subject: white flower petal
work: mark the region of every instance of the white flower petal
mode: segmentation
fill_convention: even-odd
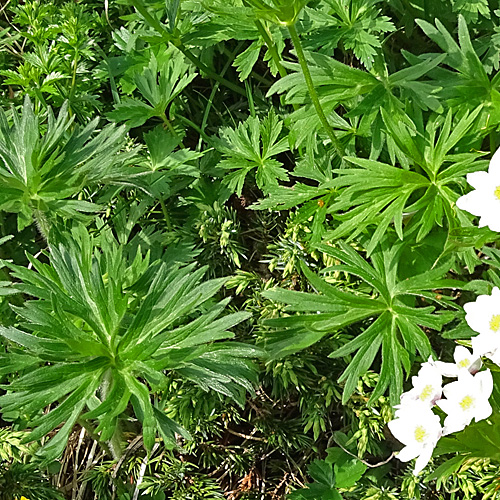
[[[493,155],[489,165],[488,172],[488,174],[492,174],[494,175],[500,172],[500,147]]]
[[[500,220],[499,215],[500,209],[500,205],[489,210],[494,213],[487,213],[482,215],[478,224],[478,227],[487,227],[491,230],[496,232],[500,232]],[[473,215],[478,215],[477,213]],[[474,212],[469,212],[472,213]]]
[[[457,365],[454,363],[448,363],[440,361],[435,361],[436,366],[443,376],[448,377],[457,377],[458,375],[458,370],[459,372]]]
[[[469,173],[466,177],[467,181],[475,190],[488,189],[491,185],[490,173],[483,171],[479,171],[477,172]],[[500,157],[499,160],[500,162]]]
[[[447,416],[444,422],[443,435],[448,435],[452,433],[461,431],[469,424],[472,418],[468,420],[452,414]]]
[[[472,346],[475,353],[480,356],[488,356],[495,353],[498,349],[497,345],[498,341],[495,336],[495,335],[488,332],[479,335],[471,339]]]
[[[446,399],[440,399],[436,404],[437,406],[443,410],[446,414],[450,414],[453,410],[453,404],[450,400]]]
[[[492,412],[492,408],[490,404],[486,402],[476,408],[474,419],[477,422],[486,419],[491,416]]]
[[[434,446],[428,446],[423,448],[422,452],[416,461],[414,470],[413,474],[418,475],[426,466],[430,460],[431,459],[434,448]]]
[[[465,347],[461,345],[457,345],[454,352],[454,359],[456,363],[458,363],[463,360],[467,358],[471,358],[472,356],[471,352]]]
[[[486,370],[476,374],[474,379],[478,381],[482,397],[487,400],[491,395],[493,390],[493,379],[490,370]]]
[[[490,164],[490,168],[488,172],[475,172],[467,175],[467,181],[476,189],[459,198],[456,203],[457,207],[474,215],[480,217],[478,225],[481,227],[488,226],[491,230],[500,232],[500,198],[498,194],[498,189],[500,186],[500,177],[499,156],[496,152]]]
[[[466,211],[476,216],[482,216],[485,212],[485,202],[484,193],[481,191],[473,191],[459,198],[456,203],[456,206],[462,210]]]
[[[407,439],[408,433],[408,423],[402,418],[398,418],[393,420],[388,423],[388,427],[394,437],[399,441],[404,444],[406,444],[413,441],[413,439]]]
[[[396,455],[399,460],[405,462],[409,461],[417,457],[421,452],[422,448],[414,445],[410,445],[406,446]]]

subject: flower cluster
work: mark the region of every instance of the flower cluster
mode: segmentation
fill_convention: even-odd
[[[401,396],[401,402],[396,408],[395,419],[388,424],[390,431],[405,446],[397,455],[400,460],[407,461],[417,458],[413,474],[418,474],[427,464],[440,437],[462,430],[473,421],[477,422],[487,418],[492,414],[492,409],[488,401],[493,389],[493,379],[490,370],[480,371],[483,355],[500,366],[500,289],[495,287],[491,295],[480,295],[475,302],[465,304],[466,320],[470,327],[480,334],[472,338],[472,352],[464,346],[457,346],[454,353],[454,364],[430,359],[422,365],[418,375],[412,378],[412,389]],[[446,415],[443,424],[440,418],[434,411],[437,407]],[[443,377],[458,379],[443,386]]]

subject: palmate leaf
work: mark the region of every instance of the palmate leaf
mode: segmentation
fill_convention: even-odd
[[[241,81],[248,78],[259,58],[260,53],[264,49],[263,61],[267,62],[271,74],[277,76],[279,69],[270,51],[276,51],[280,58],[285,46],[283,35],[283,28],[272,23],[266,23],[261,17],[257,17],[254,9],[236,0],[203,0],[203,6],[213,14],[206,22],[200,22],[194,25],[192,30],[183,36],[183,40],[186,44],[206,47],[224,41],[233,39],[251,41],[250,45],[235,58],[233,65],[237,70]],[[261,25],[261,30],[265,30],[265,38],[271,41],[273,48],[269,49],[257,23]]]
[[[288,150],[288,139],[284,137],[280,138],[283,125],[273,110],[262,120],[256,117],[250,117],[235,129],[229,128],[222,129],[221,138],[218,148],[226,157],[219,163],[219,167],[232,171],[224,177],[223,182],[234,192],[241,196],[244,183],[248,173],[255,171],[256,185],[266,193],[278,185],[278,180],[285,181],[289,179],[287,171],[283,167],[281,162],[272,158]]]
[[[478,20],[479,15],[483,16],[486,18],[490,19],[491,15],[488,0],[452,0],[453,6],[453,10],[458,13],[464,16],[464,18],[468,23],[472,23]]]
[[[386,71],[374,74],[349,66],[323,54],[308,52],[310,72],[323,109],[334,127],[343,130],[348,123],[335,112],[340,104],[347,110],[347,117],[359,117],[370,126],[378,116],[381,108],[404,119],[403,109],[406,100],[411,100],[414,105],[424,110],[442,111],[442,106],[434,93],[440,88],[437,83],[421,79],[445,59],[445,55],[429,55],[423,60],[415,61],[413,65],[391,74]],[[301,107],[291,115],[292,131],[298,136],[303,135],[305,125],[311,133],[316,132],[320,125],[318,117],[314,122],[314,114],[309,112],[312,105],[306,83],[299,64],[284,62],[284,66],[291,71],[288,75],[274,83],[268,92],[268,96],[276,93],[285,95],[285,103],[296,104]],[[366,125],[362,122],[361,129]]]
[[[383,34],[394,31],[395,27],[389,17],[381,15],[381,9],[377,7],[381,0],[328,0],[323,11],[317,12],[311,9],[310,14],[316,18],[321,27],[310,34],[308,45],[313,49],[321,47],[330,51],[337,48],[339,44],[348,50],[352,50],[354,54],[368,70],[372,67],[375,57],[382,47],[380,38]]]
[[[428,73],[434,83],[440,87],[437,94],[440,99],[444,99],[450,107],[472,110],[483,104],[483,120],[488,125],[498,124],[500,120],[500,96],[497,88],[500,77],[498,73],[490,80],[485,68],[473,46],[465,18],[459,14],[458,21],[458,43],[453,36],[440,21],[436,18],[435,26],[423,20],[417,20],[417,23],[427,36],[440,47],[446,56],[442,62],[446,67],[438,66]],[[421,59],[429,57],[429,53],[418,57],[410,53],[404,52],[405,57],[413,64],[417,64]],[[468,6],[472,6],[472,2],[466,2]]]
[[[169,51],[159,56],[155,55],[152,51],[148,66],[144,69],[135,73],[134,78],[135,84],[143,100],[132,98],[126,98],[116,105],[114,110],[107,115],[113,121],[126,123],[128,127],[133,128],[143,125],[148,119],[155,117],[165,120],[168,106],[177,98],[196,76],[191,66],[186,63],[182,53]]]
[[[0,400],[2,411],[21,411],[32,419],[30,440],[40,439],[64,422],[63,428],[41,449],[46,459],[58,457],[77,418],[97,419],[101,439],[108,440],[113,436],[119,418],[131,403],[143,428],[144,443],[148,450],[152,449],[157,431],[174,447],[176,434],[189,435],[152,405],[151,392],[161,390],[166,382],[165,370],[175,370],[177,374],[188,378],[206,390],[213,390],[234,400],[240,405],[244,403],[246,391],[251,391],[257,376],[250,361],[260,350],[244,344],[223,342],[234,335],[228,330],[248,318],[249,314],[241,312],[222,316],[229,299],[213,300],[226,279],[204,281],[205,270],[161,260],[149,264],[149,254],[143,255],[139,248],[130,260],[109,231],[103,231],[98,241],[81,228],[77,228],[72,236],[50,246],[50,265],[31,258],[33,270],[11,264],[13,276],[21,281],[12,287],[35,298],[16,310],[21,320],[19,327],[0,327],[0,334],[8,343],[8,352],[1,355],[1,374],[21,374],[3,387],[7,392]],[[49,404],[50,411],[42,413]]]
[[[19,231],[31,223],[35,211],[42,211],[48,219],[58,214],[64,217],[76,216],[81,212],[96,211],[96,205],[83,201],[70,199],[79,193],[83,185],[95,185],[99,183],[130,183],[135,171],[129,166],[135,155],[135,151],[121,152],[125,142],[125,128],[108,125],[96,134],[99,119],[92,120],[85,128],[72,127],[73,119],[69,116],[67,103],[63,105],[56,119],[50,108],[47,115],[46,131],[42,132],[42,122],[34,112],[30,99],[26,97],[21,113],[13,112],[13,124],[9,125],[8,119],[4,111],[0,109],[0,210],[17,213]]]
[[[161,125],[144,134],[144,138],[149,153],[148,158],[143,164],[143,178],[147,179],[148,191],[157,198],[165,198],[188,185],[200,176],[200,170],[196,162],[203,154],[184,147],[177,150],[183,138],[165,129]]]
[[[327,237],[333,239],[344,238],[353,239],[369,226],[376,226],[367,248],[369,255],[382,240],[389,226],[393,224],[399,238],[403,239],[405,230],[416,232],[416,242],[421,241],[434,227],[443,225],[443,219],[447,219],[448,227],[453,228],[458,225],[454,212],[454,205],[460,194],[455,189],[464,183],[465,174],[485,167],[485,162],[477,160],[482,154],[470,152],[454,153],[455,147],[468,133],[482,109],[478,108],[471,114],[466,113],[453,124],[453,116],[450,111],[444,120],[438,117],[428,121],[425,130],[412,130],[382,110],[383,117],[390,135],[411,164],[403,168],[367,159],[346,157],[355,167],[334,170],[338,177],[330,183],[332,187],[340,189],[338,197],[327,211],[341,222]],[[412,217],[406,228],[402,224],[406,213]]]
[[[371,264],[347,244],[339,243],[337,247],[318,245],[317,249],[343,263],[327,268],[322,272],[339,271],[346,272],[358,278],[371,289],[371,293],[354,293],[341,290],[325,281],[303,265],[304,273],[317,294],[278,289],[263,292],[265,297],[288,304],[287,310],[298,314],[265,321],[265,325],[279,330],[268,334],[266,345],[272,359],[305,349],[325,336],[352,324],[369,324],[361,333],[330,356],[336,358],[354,355],[339,381],[344,383],[343,400],[344,404],[355,389],[359,379],[372,365],[381,350],[381,364],[379,380],[370,400],[375,400],[389,388],[392,404],[396,403],[402,390],[404,374],[410,372],[411,362],[410,357],[417,352],[426,360],[431,353],[431,345],[422,327],[438,331],[455,316],[449,311],[436,311],[434,306],[418,307],[417,296],[431,302],[436,301],[431,290],[461,287],[461,282],[444,278],[449,268],[446,264],[434,270],[402,280],[398,277],[398,263],[404,246],[400,241],[392,245],[386,243],[371,255]],[[448,299],[445,303],[454,307]]]

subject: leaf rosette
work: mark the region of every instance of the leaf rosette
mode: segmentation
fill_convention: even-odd
[[[193,381],[207,391],[212,390],[243,405],[247,391],[251,391],[257,375],[250,359],[258,354],[258,349],[245,344],[225,341],[235,335],[228,330],[250,317],[248,313],[240,312],[221,316],[230,299],[214,300],[227,278],[203,281],[206,268],[195,269],[195,265],[179,265],[164,257],[154,262],[138,248],[130,259],[124,247],[119,245],[110,232],[103,231],[99,238],[92,237],[81,227],[58,243],[50,245],[50,263],[43,263],[29,256],[33,269],[9,264],[14,277],[21,280],[13,287],[32,298],[16,311],[23,320],[18,328],[0,326],[0,335],[9,341],[8,352],[0,355],[0,375],[21,374],[2,388],[8,392],[0,398],[2,412],[20,412],[27,416],[32,430],[28,441],[41,439],[63,424],[56,434],[45,444],[40,453],[47,459],[54,459],[62,452],[72,428],[79,419],[97,420],[101,442],[111,440],[117,431],[119,418],[131,410],[142,424],[144,444],[147,450],[152,450],[158,431],[168,446],[176,446],[176,434],[189,438],[189,433],[167,416],[160,398],[151,396],[167,385],[166,372],[174,370],[177,375]]]

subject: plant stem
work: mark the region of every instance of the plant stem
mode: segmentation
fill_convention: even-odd
[[[207,124],[210,110],[213,104],[213,101],[218,90],[220,85],[219,82],[215,82],[209,97],[207,105],[204,111],[201,125],[198,130],[200,136],[197,147],[196,151],[201,151],[201,146],[204,139],[208,144],[204,136],[204,131]],[[223,77],[227,71],[234,60],[237,54],[243,45],[241,40],[237,45],[234,51],[230,53],[228,58],[220,74]]]
[[[87,432],[90,438],[97,442],[104,452],[110,456],[114,456],[111,451],[107,444],[100,441],[99,436],[96,432],[95,429],[89,421],[80,417],[77,421],[78,424],[84,428]]]
[[[277,68],[281,78],[283,78],[288,75],[286,68],[282,65],[282,60],[276,48],[276,45],[273,41],[268,31],[265,27],[260,20],[256,19],[255,22],[256,26],[266,45]],[[299,104],[291,104],[296,112],[299,108]],[[281,103],[284,104],[284,95],[281,98]]]
[[[183,116],[180,115],[176,117],[180,122],[182,122],[191,127],[198,132],[198,133],[203,139],[208,144],[212,146],[213,142],[209,136],[204,132],[204,130],[191,120]]]
[[[288,28],[306,83],[313,104],[317,114],[337,153],[341,158],[345,156],[345,150],[342,144],[337,137],[333,129],[329,123],[326,117],[315,89],[314,85],[300,39],[296,30],[295,25],[289,25]]]
[[[287,70],[283,67],[281,59],[276,49],[276,47],[269,34],[259,19],[256,19],[255,22],[257,28],[264,41],[275,64],[281,77],[283,78],[287,75]]]
[[[74,97],[76,89],[77,68],[78,66],[78,50],[75,50],[75,56],[73,61],[73,65],[72,78],[69,96],[69,100],[71,104],[71,102]]]
[[[46,216],[44,212],[38,208],[33,210],[33,214],[36,226],[41,235],[47,244],[49,240],[50,227]]]
[[[169,231],[172,231],[172,226],[169,214],[168,213],[165,202],[161,197],[160,202],[160,203],[163,214],[167,227]]]
[[[246,97],[246,93],[244,89],[230,81],[222,77],[207,66],[186,47],[180,39],[174,39],[171,35],[158,20],[151,15],[141,0],[131,0],[131,3],[138,12],[143,16],[147,23],[157,31],[166,41],[174,44],[184,55],[188,59],[209,77],[242,96]]]
[[[115,461],[119,460],[123,454],[122,445],[121,433],[117,422],[115,430],[112,437],[106,443],[112,456]],[[111,369],[108,369],[104,375],[103,380],[101,386],[101,398],[104,403],[108,395],[111,388],[112,382],[112,374]]]
[[[163,114],[159,115],[163,122],[165,127],[171,132],[173,136],[179,140],[179,146],[181,149],[185,149],[183,142],[175,130],[175,129],[172,124],[168,117],[166,115],[166,111],[165,114]]]

